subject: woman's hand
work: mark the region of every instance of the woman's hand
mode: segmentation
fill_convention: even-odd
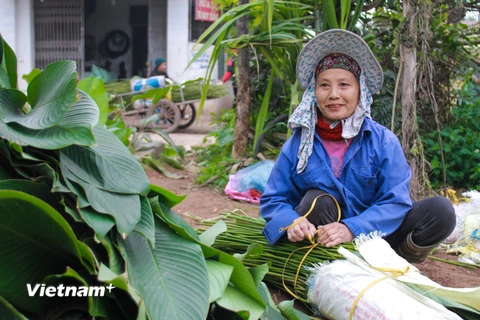
[[[298,224],[293,227],[289,228],[287,231],[288,240],[292,242],[297,242],[302,240],[308,237],[309,233],[312,237],[316,234],[316,229],[314,225],[307,220],[306,218],[301,217],[296,219],[295,218],[294,222],[298,220],[299,219],[303,219]]]
[[[327,247],[331,247],[345,242],[349,242],[353,240],[354,236],[347,226],[341,223],[336,222],[321,226],[318,227],[317,238],[317,242]]]

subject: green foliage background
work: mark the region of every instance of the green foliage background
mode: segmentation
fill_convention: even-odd
[[[475,84],[471,81],[467,80],[460,91],[457,104],[452,108],[452,119],[441,131],[448,185],[460,189],[480,189],[480,85]],[[426,135],[424,139],[425,151],[430,159],[431,169],[431,174],[430,178],[432,183],[435,188],[440,188],[443,184],[443,175],[439,144],[436,131],[432,131]]]
[[[401,94],[401,82],[397,83],[401,59],[399,46],[404,36],[405,27],[401,1],[378,1],[374,11],[357,11],[359,2],[341,1],[293,1],[286,3],[263,1],[249,3],[247,7],[235,7],[235,1],[215,0],[220,3],[225,13],[216,25],[221,26],[250,10],[249,36],[237,37],[234,27],[226,28],[221,35],[207,32],[203,35],[217,48],[250,47],[253,101],[251,122],[252,137],[260,135],[252,128],[263,128],[279,114],[288,113],[298,104],[301,94],[295,82],[294,73],[299,44],[295,40],[305,43],[314,35],[321,31],[342,25],[366,39],[384,70],[384,86],[374,97],[372,108],[372,118],[394,132],[401,139],[402,117]],[[430,99],[425,91],[427,84],[424,70],[419,70],[416,107],[418,128],[425,142],[425,159],[430,163],[425,166],[430,169],[426,174],[432,179],[431,184],[435,189],[443,185],[441,162],[439,157],[440,141],[435,135],[437,128],[435,113],[438,117],[445,146],[447,185],[459,188],[476,188],[477,136],[473,123],[476,118],[475,107],[467,107],[466,97],[473,95],[459,89],[470,80],[465,75],[480,71],[478,59],[480,26],[470,27],[462,21],[451,23],[451,13],[458,10],[463,5],[471,12],[478,12],[480,8],[475,1],[428,1],[421,4],[430,7],[430,15],[422,18],[428,20],[429,29],[418,33],[417,46],[425,36],[429,38],[429,57],[434,70],[434,96],[439,110],[434,111]],[[284,140],[277,138],[276,132],[287,133],[286,120],[267,132],[260,151],[273,159],[279,152]],[[266,85],[271,69],[275,69],[278,77],[270,97],[268,112],[265,117],[259,117],[259,111],[266,93]],[[209,155],[212,163],[231,163],[228,153],[223,150]],[[204,181],[219,171],[212,170],[200,179]],[[232,123],[224,122],[225,130],[232,130]],[[278,29],[274,27],[288,22],[288,28]],[[220,174],[218,182],[224,183],[228,179]],[[308,30],[308,35],[296,31],[300,29]],[[420,46],[417,51],[420,58],[422,51]],[[362,2],[365,7],[373,3]],[[257,142],[253,139],[249,142],[253,145]],[[395,111],[392,105],[396,98]],[[454,147],[455,142],[463,147]],[[264,121],[263,127],[257,124]],[[392,112],[394,118],[392,129]],[[291,51],[282,50],[288,47]],[[302,16],[295,15],[301,12]]]

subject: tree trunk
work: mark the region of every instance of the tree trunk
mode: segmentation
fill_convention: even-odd
[[[250,126],[251,102],[251,86],[249,60],[249,50],[247,46],[238,50],[238,86],[236,112],[236,121],[232,154],[233,158],[240,158],[245,156],[249,130]],[[237,38],[248,33],[248,14],[238,20],[236,24],[237,28]],[[238,4],[239,6],[249,2],[249,0],[239,0]]]
[[[405,18],[405,24],[402,30],[402,39],[400,49],[401,58],[403,62],[402,87],[402,147],[412,172],[412,176],[410,185],[412,198],[416,199],[418,194],[419,188],[420,165],[418,155],[414,150],[417,150],[416,141],[418,134],[416,120],[416,102],[415,95],[417,87],[417,72],[415,30],[415,18],[414,9],[411,4],[411,0],[403,0],[403,15]]]

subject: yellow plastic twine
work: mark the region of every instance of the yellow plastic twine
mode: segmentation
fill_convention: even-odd
[[[299,275],[302,266],[305,260],[313,249],[320,244],[314,241],[314,237],[309,234],[307,238],[310,243],[310,245],[296,249],[289,255],[284,265],[282,272],[282,284],[287,292],[297,299],[304,302],[309,302],[296,294],[296,288]],[[284,276],[286,267],[290,259],[295,252],[304,249],[309,249],[301,260],[296,272],[293,286],[295,293],[293,292],[286,286]],[[365,287],[359,294],[354,301],[350,313],[350,320],[352,320],[357,304],[366,292],[376,284],[388,278],[395,278],[405,274],[409,270],[409,266],[406,266],[403,270],[387,268],[378,268],[371,266],[375,269],[384,272],[390,272],[392,275],[385,276],[374,281]],[[323,196],[328,196],[332,198],[337,208],[338,215],[337,222],[339,222],[341,218],[341,209],[336,199],[331,194],[323,194],[318,196],[314,199],[310,208],[306,214],[297,219],[289,226],[280,229],[281,231],[285,231],[297,225],[307,217],[313,210],[316,204],[317,199]],[[318,233],[318,229],[314,236]]]
[[[282,272],[282,284],[287,292],[295,298],[304,302],[308,302],[304,299],[299,297],[296,293],[296,287],[299,274],[302,266],[305,260],[313,249],[319,245],[319,243],[316,243],[311,235],[308,235],[307,239],[311,244],[307,246],[296,249],[289,255],[284,265]],[[294,280],[293,286],[295,293],[293,292],[286,286],[284,276],[286,267],[290,259],[295,252],[303,249],[308,249],[308,250],[302,259],[298,267]],[[328,196],[332,198],[337,208],[338,215],[337,222],[339,222],[341,218],[341,209],[336,199],[332,195],[328,194],[321,194],[314,199],[310,208],[306,214],[301,217],[297,219],[290,225],[284,228],[281,228],[280,231],[285,231],[295,226],[305,219],[313,210],[316,204],[317,199],[323,196]],[[318,233],[319,230],[317,230],[314,236]]]
[[[450,202],[454,205],[456,205],[460,203],[461,202],[470,202],[471,200],[470,198],[464,197],[457,198],[456,193],[456,191],[452,189],[446,189],[446,195],[443,189],[442,191],[441,189],[440,194],[450,200]]]
[[[354,301],[352,307],[350,311],[350,315],[349,319],[352,320],[353,318],[354,312],[358,303],[364,294],[371,288],[376,284],[386,279],[398,277],[405,274],[409,269],[409,266],[406,266],[403,270],[386,268],[380,268],[372,267],[375,269],[384,272],[389,272],[392,274],[388,276],[385,276],[374,281],[365,287],[359,294]]]

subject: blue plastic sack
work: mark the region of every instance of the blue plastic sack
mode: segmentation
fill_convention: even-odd
[[[131,87],[131,90],[135,92],[139,92],[146,91],[151,89],[164,88],[165,86],[165,76],[152,76],[154,77],[146,78],[140,78],[136,77],[131,79],[130,83]]]
[[[275,162],[270,160],[265,160],[240,170],[237,173],[230,177],[231,188],[238,191],[243,192],[251,189],[255,189],[262,193],[264,192],[265,188],[267,182]]]

